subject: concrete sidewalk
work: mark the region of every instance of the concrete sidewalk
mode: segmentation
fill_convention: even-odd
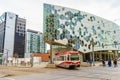
[[[7,66],[0,66],[0,77],[13,76],[19,76],[33,74],[42,73],[51,72],[58,71],[62,69],[56,69],[58,68],[54,69],[49,68],[35,67],[21,67]]]
[[[0,78],[10,76],[10,74],[8,74],[8,73],[4,71],[0,71]]]
[[[81,67],[89,67],[100,66],[102,65],[102,62],[94,62],[95,65],[93,66],[93,63],[91,66],[90,63],[86,62],[81,62]]]

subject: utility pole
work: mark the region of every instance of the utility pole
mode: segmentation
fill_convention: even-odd
[[[32,68],[33,66],[33,54],[31,54],[30,57],[31,57],[30,61],[31,65]]]
[[[52,38],[51,36],[50,43],[50,64],[53,64],[53,59],[52,48]]]

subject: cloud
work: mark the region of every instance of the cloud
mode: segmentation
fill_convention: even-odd
[[[120,17],[119,15],[120,11],[120,7],[119,5],[120,1],[118,0],[0,0],[0,14],[1,14],[6,11],[8,11],[13,12],[17,14],[21,17],[25,17],[27,20],[27,28],[28,28],[41,31],[42,33],[43,23],[43,3],[47,3],[51,4],[58,5],[71,8],[87,12],[104,18],[109,20],[114,21],[115,19]]]
[[[42,23],[41,19],[42,15],[41,12],[42,14],[42,9],[41,5],[42,3],[38,0],[35,1],[31,0],[10,0],[12,1],[6,0],[2,0],[2,3],[0,3],[1,13],[0,14],[5,13],[3,12],[9,11],[19,15],[20,17],[25,18],[26,18],[27,22],[27,28],[28,28],[41,31],[42,33],[42,29],[40,28],[42,28],[42,24],[41,21]]]

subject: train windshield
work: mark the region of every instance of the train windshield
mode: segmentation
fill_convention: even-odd
[[[75,60],[73,61],[77,60],[75,61],[79,60],[79,55],[77,54],[71,54],[70,56],[70,60]]]

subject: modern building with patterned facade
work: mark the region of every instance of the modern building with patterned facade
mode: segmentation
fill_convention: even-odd
[[[27,29],[27,32],[26,37],[27,35],[26,40],[26,51],[25,55],[26,57],[30,57],[31,54],[36,53],[45,53],[46,49],[46,45],[43,38],[43,34],[38,31]]]
[[[49,42],[52,41],[52,44],[58,44],[72,47],[74,49],[84,53],[90,53],[94,51],[96,53],[96,57],[97,59],[97,56],[104,56],[109,57],[111,56],[107,53],[115,54],[113,53],[117,54],[119,49],[119,45],[118,43],[120,42],[119,38],[120,40],[119,32],[120,34],[120,26],[119,26],[111,21],[107,20],[97,16],[88,13],[73,9],[60,6],[53,5],[49,4],[44,4],[44,20],[43,18],[44,24],[43,22],[44,28],[44,34],[45,40],[47,43],[51,43]],[[97,55],[97,54],[98,53],[103,53],[100,55]],[[110,57],[113,58],[113,55]]]
[[[25,19],[18,17],[19,16],[15,14],[10,12],[6,12],[1,16],[0,17],[0,52],[7,56],[8,57],[13,57],[15,53],[16,55],[17,53],[18,57],[24,57],[25,47],[25,39],[26,23],[26,19]]]

